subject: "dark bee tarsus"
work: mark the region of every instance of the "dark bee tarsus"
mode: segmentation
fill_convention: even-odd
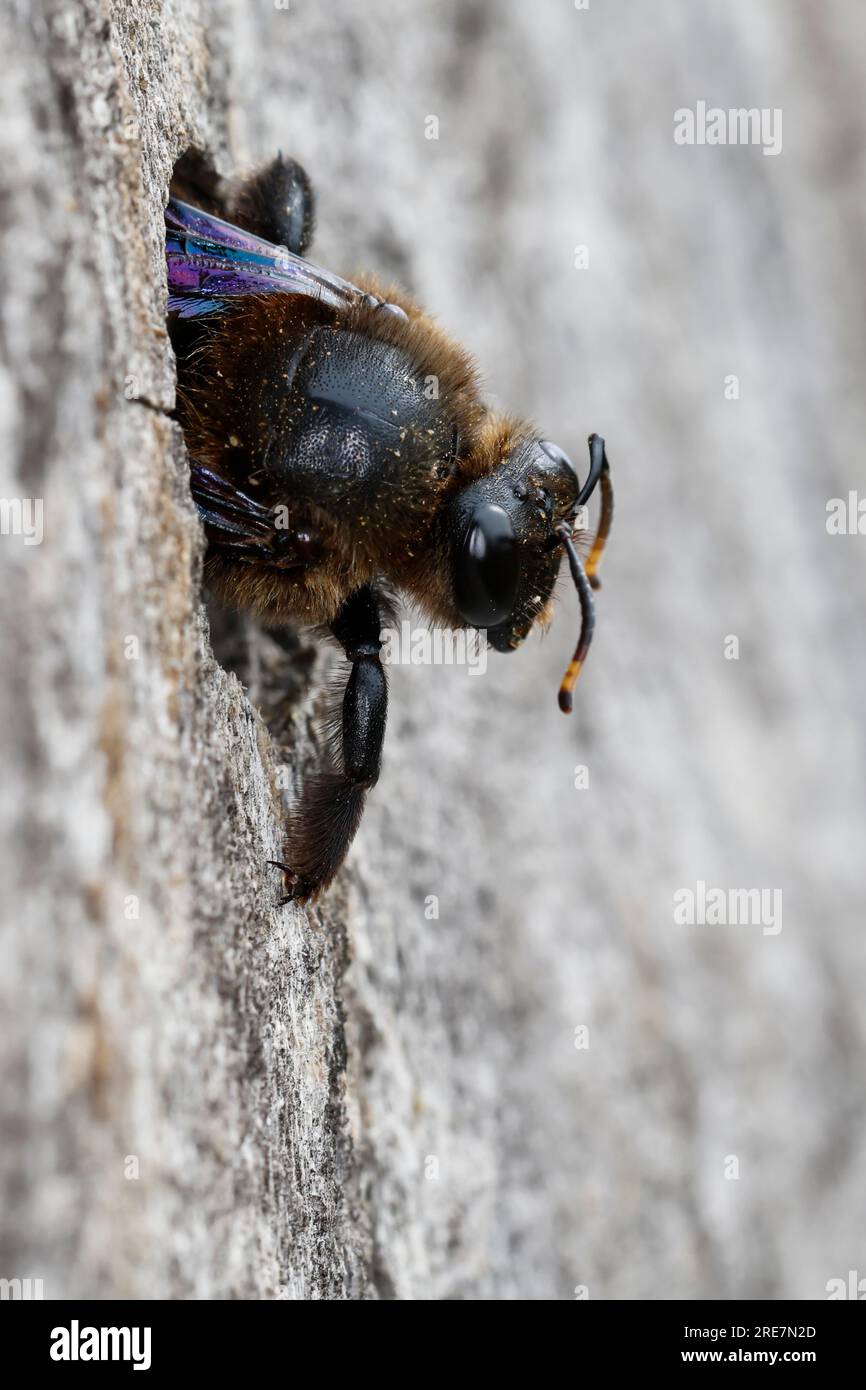
[[[343,861],[361,820],[367,792],[378,780],[387,714],[387,683],[380,658],[382,614],[379,597],[369,585],[350,596],[331,629],[353,665],[343,694],[342,715],[337,725],[331,751],[335,766],[311,778],[303,787],[299,804],[290,816],[285,853],[288,897],[305,898],[328,886]]]

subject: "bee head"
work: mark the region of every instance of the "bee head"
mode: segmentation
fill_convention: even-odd
[[[537,620],[544,621],[565,548],[581,604],[582,624],[579,643],[560,693],[560,707],[570,711],[572,690],[591,639],[594,618],[591,588],[612,515],[612,495],[603,439],[594,434],[590,438],[590,471],[582,488],[572,462],[562,449],[548,441],[529,438],[493,472],[467,486],[452,502],[448,520],[452,549],[452,569],[455,607],[468,625],[486,630],[489,642],[498,651],[514,651],[524,640]],[[575,512],[586,503],[600,477],[603,481],[602,521],[585,571],[573,542]]]

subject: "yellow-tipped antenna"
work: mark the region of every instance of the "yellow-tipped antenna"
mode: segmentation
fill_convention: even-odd
[[[564,713],[571,713],[573,706],[573,692],[590,646],[595,624],[595,613],[591,587],[567,524],[561,523],[556,529],[556,534],[564,544],[581,607],[581,628],[576,649],[561,683],[558,696],[559,706]]]
[[[585,570],[575,546],[569,524],[564,521],[554,528],[554,533],[564,546],[581,606],[581,628],[576,648],[562,681],[558,695],[559,708],[565,713],[573,712],[573,693],[592,640],[595,622],[595,613],[592,590],[600,587],[597,572],[611,527],[614,506],[610,469],[606,454],[604,439],[599,434],[591,434],[588,440],[590,451],[590,470],[587,480],[578,497],[575,509],[585,505],[599,480],[601,484],[601,509],[598,528]]]
[[[614,509],[613,491],[609,465],[604,447],[604,441],[597,434],[589,437],[591,452],[596,442],[601,446],[602,466],[600,475],[601,493],[601,509],[597,531],[586,566],[586,574],[592,588],[597,591],[600,587],[600,582],[596,575],[611,527]]]

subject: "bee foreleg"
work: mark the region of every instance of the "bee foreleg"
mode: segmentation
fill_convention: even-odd
[[[315,896],[331,882],[343,861],[361,820],[367,792],[378,780],[387,713],[387,683],[380,655],[381,610],[378,595],[367,585],[349,597],[331,628],[352,664],[343,695],[340,718],[335,724],[332,752],[334,766],[310,779],[304,786],[299,805],[290,817],[285,864],[278,865],[285,872],[287,892],[283,902]]]

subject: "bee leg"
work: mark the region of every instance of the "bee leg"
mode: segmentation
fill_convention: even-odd
[[[230,220],[258,236],[279,246],[285,246],[292,254],[304,256],[312,239],[314,220],[314,197],[309,178],[300,164],[279,154],[273,161],[251,176],[236,188],[229,209]]]
[[[283,570],[304,568],[320,561],[324,552],[324,540],[319,530],[313,526],[298,526],[291,530],[276,528],[274,513],[218,474],[192,460],[190,468],[191,492],[206,532],[211,552],[239,563],[257,564]]]
[[[362,817],[367,793],[378,780],[387,712],[387,690],[385,672],[380,658],[382,621],[379,598],[372,587],[364,586],[349,597],[331,628],[352,664],[343,696],[341,714],[335,725],[332,753],[333,765],[304,784],[298,808],[290,816],[283,869],[287,893],[282,902],[312,898],[329,885],[343,861]]]

